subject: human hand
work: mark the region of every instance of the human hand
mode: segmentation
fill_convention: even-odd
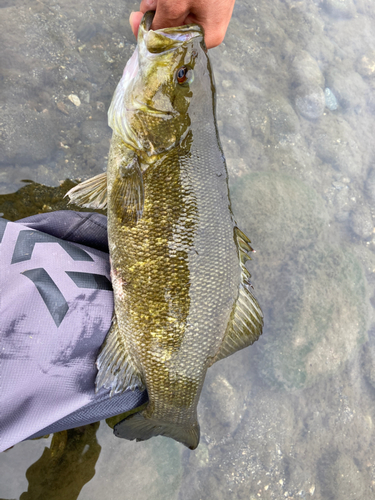
[[[140,6],[140,11],[131,13],[129,21],[134,35],[137,36],[139,26],[144,13],[150,10],[155,10],[155,16],[152,25],[153,30],[169,27],[175,27],[187,24],[198,24],[203,27],[205,34],[205,41],[207,48],[212,48],[219,45],[223,41],[229,23],[231,18],[235,0],[182,0],[177,2],[176,0],[142,0]]]

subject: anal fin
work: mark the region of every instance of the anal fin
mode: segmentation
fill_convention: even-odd
[[[250,241],[242,231],[235,227],[235,237],[237,241],[241,274],[241,279],[239,287],[238,294],[225,335],[218,351],[212,360],[211,365],[215,362],[222,359],[252,344],[258,339],[262,332],[263,324],[263,315],[260,307],[253,293],[250,281],[250,274],[245,265],[246,261],[250,259],[249,252],[253,251],[250,245]]]
[[[127,389],[135,389],[144,390],[145,386],[140,373],[135,367],[120,334],[116,318],[114,315],[111,327],[103,344],[96,361],[98,372],[95,383],[97,391],[103,386],[108,389],[111,389],[111,395],[123,392]]]
[[[104,209],[107,205],[107,173],[104,172],[79,184],[67,192],[65,196],[70,197],[70,202],[82,207],[97,209]]]

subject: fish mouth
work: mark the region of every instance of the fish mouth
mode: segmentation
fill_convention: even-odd
[[[141,22],[138,37],[138,43],[144,42],[149,52],[154,53],[159,53],[178,48],[196,38],[204,39],[204,32],[202,27],[196,24],[192,24],[175,27],[164,28],[156,30],[152,30],[151,27],[154,17],[156,11],[149,11],[144,14]]]

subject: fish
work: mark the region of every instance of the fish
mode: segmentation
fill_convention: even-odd
[[[148,11],[141,20],[136,48],[115,91],[108,113],[108,122],[113,132],[109,155],[107,171],[79,184],[67,193],[71,202],[86,207],[107,209],[109,249],[114,300],[113,322],[97,358],[96,388],[109,388],[112,395],[131,389],[147,389],[148,403],[144,408],[121,421],[114,428],[115,435],[130,440],[142,441],[158,435],[170,437],[193,450],[199,445],[200,429],[197,417],[197,406],[207,370],[214,363],[255,342],[262,333],[263,315],[255,296],[246,264],[253,250],[249,239],[238,227],[231,211],[226,164],[217,129],[215,84],[202,27],[194,24],[155,30],[151,29],[154,12]]]

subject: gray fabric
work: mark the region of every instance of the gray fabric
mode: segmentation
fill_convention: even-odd
[[[87,424],[128,411],[146,401],[146,393],[128,391],[109,399],[109,392],[103,389],[95,395],[94,384],[97,371],[95,361],[99,349],[110,327],[113,310],[113,297],[110,282],[108,254],[97,249],[107,248],[106,227],[106,218],[97,214],[70,212],[57,212],[36,216],[13,223],[0,219],[2,238],[0,246],[0,451],[30,437]],[[78,243],[89,242],[93,248]],[[70,238],[77,243],[68,243],[66,238]]]
[[[107,224],[107,218],[103,215],[97,213],[66,211],[60,211],[40,214],[16,221],[16,222],[33,229],[43,232],[61,239],[91,247],[108,253]]]
[[[92,402],[49,426],[29,437],[31,439],[43,436],[54,432],[77,427],[102,420],[111,416],[117,415],[129,410],[137,407],[147,402],[147,393],[138,391],[126,391],[122,394],[116,395],[111,398],[108,397],[108,391],[102,389]]]

